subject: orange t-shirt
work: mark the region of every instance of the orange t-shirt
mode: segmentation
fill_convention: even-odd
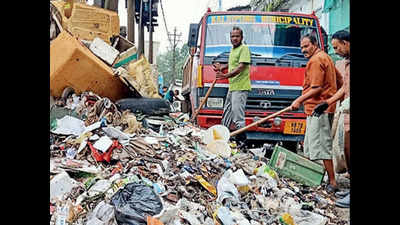
[[[318,48],[311,57],[308,62],[306,66],[305,77],[303,87],[302,95],[306,94],[313,87],[317,86],[322,87],[322,91],[319,95],[312,97],[308,99],[303,102],[305,113],[310,116],[315,106],[333,96],[337,91],[343,84],[343,78],[340,72],[336,68],[331,58],[325,52]],[[335,104],[330,105],[325,112],[330,113],[334,113],[335,109]]]

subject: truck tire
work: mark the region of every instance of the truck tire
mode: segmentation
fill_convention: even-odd
[[[124,111],[128,109],[132,112],[135,113],[142,113],[148,115],[165,115],[170,113],[170,104],[166,99],[150,98],[125,98],[119,100],[115,103],[118,108],[120,111]]]

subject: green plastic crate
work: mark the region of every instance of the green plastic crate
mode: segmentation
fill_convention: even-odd
[[[302,156],[292,152],[280,146],[276,145],[268,165],[280,175],[290,178],[298,182],[308,186],[316,186],[320,185],[323,179],[325,172],[325,168],[321,165],[310,160],[309,160]]]

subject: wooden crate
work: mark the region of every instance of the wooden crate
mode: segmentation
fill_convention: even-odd
[[[325,168],[319,164],[307,159],[302,156],[292,152],[280,146],[276,145],[268,165],[280,175],[290,178],[305,185],[312,186],[316,186],[320,185],[323,179],[325,172]]]

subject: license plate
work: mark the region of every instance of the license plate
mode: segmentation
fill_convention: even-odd
[[[223,98],[208,98],[207,101],[207,106],[211,108],[222,108],[223,106]]]
[[[306,123],[305,121],[301,121],[298,120],[294,121],[286,121],[285,124],[283,133],[286,134],[303,134],[305,133]]]

